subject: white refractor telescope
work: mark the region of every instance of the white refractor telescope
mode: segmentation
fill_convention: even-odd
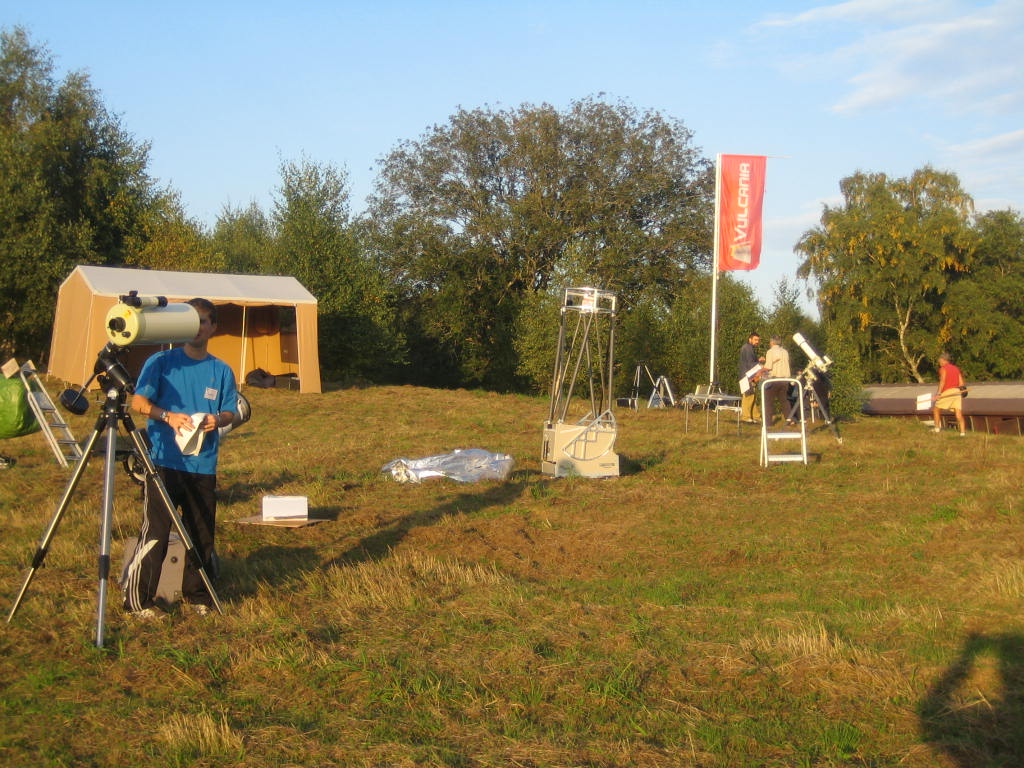
[[[200,318],[194,307],[186,303],[168,303],[166,297],[141,297],[134,291],[120,297],[120,301],[109,310],[106,317],[106,332],[110,342],[120,348],[136,344],[160,344],[183,343],[193,340],[199,332]]]
[[[825,373],[833,362],[827,355],[821,356],[813,349],[802,334],[798,332],[793,335],[793,339],[798,345],[807,357],[809,362],[809,368],[821,373]]]

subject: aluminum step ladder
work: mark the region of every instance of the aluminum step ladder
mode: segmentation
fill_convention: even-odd
[[[61,466],[66,468],[81,460],[83,456],[82,448],[63,419],[39,378],[32,362],[28,361],[19,368],[20,375],[27,392],[27,400],[46,439]]]
[[[654,387],[648,401],[648,408],[662,408],[668,406],[675,407],[676,403],[670,384],[666,376],[660,375],[654,383]]]
[[[762,381],[760,387],[761,413],[762,417],[760,465],[766,467],[772,463],[791,462],[801,462],[807,466],[808,460],[803,389],[800,380],[792,378],[776,378]],[[773,414],[768,411],[769,405],[775,405],[766,403],[765,392],[766,386],[775,383],[787,383],[796,387],[797,405],[791,415],[800,414],[797,423],[778,431],[769,431],[769,422]],[[799,440],[799,452],[772,452],[771,448],[778,443],[787,441],[791,444]]]

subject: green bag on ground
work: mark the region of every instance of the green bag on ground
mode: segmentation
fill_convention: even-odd
[[[17,437],[41,430],[28,402],[26,389],[19,376],[8,379],[0,378],[0,439]]]

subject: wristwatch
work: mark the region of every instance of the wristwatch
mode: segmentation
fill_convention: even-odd
[[[161,417],[162,422],[168,422],[169,413],[167,410],[163,410]]]

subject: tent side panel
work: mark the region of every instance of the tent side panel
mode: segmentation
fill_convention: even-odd
[[[90,310],[91,292],[79,272],[75,269],[60,286],[58,293],[47,368],[49,374],[64,381],[82,384],[85,380],[79,377],[88,344],[88,330],[91,323]]]
[[[233,304],[222,304],[215,302],[217,309],[217,333],[208,341],[208,350],[213,355],[230,366],[238,383],[242,382],[244,374],[241,370],[244,339],[242,337],[242,326],[243,310],[240,306]]]
[[[74,271],[59,290],[47,370],[49,374],[71,384],[83,384],[92,376],[98,355],[108,341],[104,326],[108,309],[116,303],[116,299],[94,295],[90,287],[80,274]]]
[[[296,306],[296,315],[299,352],[299,365],[300,393],[322,393],[319,359],[317,305],[304,304]]]
[[[279,319],[279,307],[275,305],[240,305],[232,303],[218,305],[218,333],[209,340],[209,351],[232,368],[238,382],[242,384],[247,374],[255,369],[260,368],[276,376],[298,373],[299,365],[282,360],[282,337]]]

